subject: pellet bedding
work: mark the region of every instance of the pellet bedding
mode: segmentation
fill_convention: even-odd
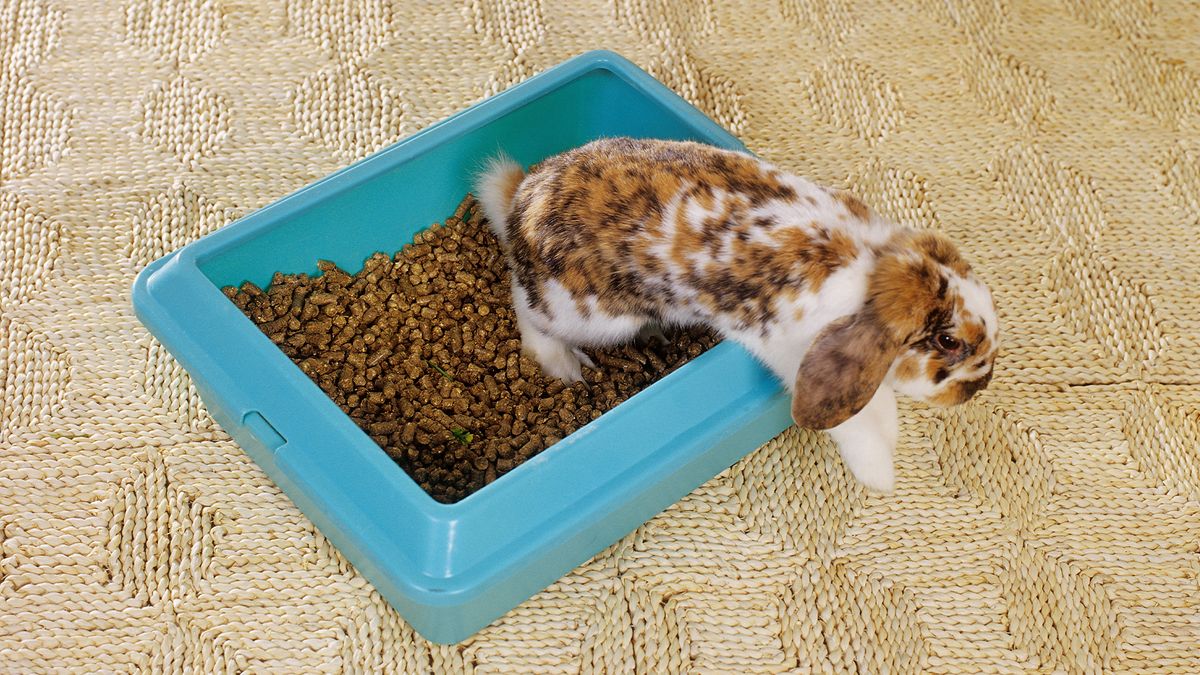
[[[511,305],[508,276],[501,249],[469,194],[452,216],[422,232],[392,258],[377,252],[352,276],[327,260],[318,262],[319,275],[276,273],[265,291],[248,282],[223,289],[228,297],[403,469],[435,499],[449,504],[468,496],[706,350],[717,341],[711,333],[698,329],[670,331],[666,343],[655,339],[589,352],[598,368],[584,370],[585,382],[569,384],[542,374],[535,361],[523,355]]]

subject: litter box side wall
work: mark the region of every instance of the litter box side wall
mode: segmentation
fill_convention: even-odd
[[[480,594],[448,594],[447,600],[454,604],[439,611],[408,617],[419,633],[436,642],[449,643],[460,641],[599,553],[791,425],[790,398],[772,374],[736,344],[721,343],[689,364],[698,367],[678,370],[651,386],[659,388],[636,406],[615,409],[619,420],[572,443],[546,451],[579,453],[568,462],[558,457],[542,466],[530,466],[531,473],[545,471],[546,482],[521,475],[501,489],[521,490],[536,486],[525,498],[531,502],[552,488],[583,491],[568,509],[538,523],[510,546],[500,567],[492,560],[456,575],[456,579]],[[620,474],[601,484],[583,485],[576,478],[609,459],[624,467]],[[476,528],[489,526],[487,519],[462,519],[458,533],[465,542],[481,537]],[[477,503],[469,496],[463,507],[487,509],[483,490]],[[472,580],[480,566],[488,576],[485,580]],[[687,410],[707,410],[708,416],[688,416]]]

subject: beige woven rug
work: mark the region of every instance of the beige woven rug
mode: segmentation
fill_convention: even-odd
[[[385,0],[0,0],[0,672],[373,672],[1200,672],[1200,94],[1200,8],[1185,0],[878,0],[516,2],[503,0],[408,3]],[[853,484],[824,436],[790,430],[464,644],[432,647],[410,629],[208,417],[186,376],[132,316],[129,283],[146,263],[347,163],[580,51],[612,47],[642,65],[773,161],[827,183],[849,186],[899,221],[952,234],[995,288],[1007,345],[991,388],[966,407],[941,411],[905,404],[896,496],[870,496]]]

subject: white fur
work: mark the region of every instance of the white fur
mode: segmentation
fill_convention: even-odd
[[[512,286],[517,326],[522,338],[522,350],[537,362],[548,375],[570,382],[582,381],[582,366],[595,368],[591,359],[578,348],[560,338],[548,334],[543,328],[550,325],[549,319],[530,307],[525,289],[512,277]]]
[[[595,296],[584,299],[587,315],[581,314],[575,298],[556,280],[550,280],[541,287],[542,298],[547,309],[546,313],[530,307],[525,289],[512,277],[514,304],[523,347],[541,366],[546,373],[569,382],[582,381],[581,366],[595,368],[591,360],[579,347],[584,345],[593,347],[606,346],[628,341],[642,334],[654,335],[654,324],[648,317],[631,315],[617,316],[600,311]]]
[[[870,489],[885,493],[891,493],[895,487],[894,452],[898,437],[898,415],[895,395],[891,387],[885,384],[880,387],[861,412],[828,431],[839,447],[840,453],[847,466],[858,481]]]
[[[969,312],[981,318],[984,322],[988,338],[996,346],[999,324],[992,297],[987,287],[973,277],[964,278],[950,273],[950,286],[964,299],[964,308]]]
[[[896,392],[918,400],[927,400],[938,394],[953,378],[948,378],[939,385],[926,378],[920,378],[900,380],[894,375],[898,361],[893,363],[893,365],[885,379],[885,384],[893,388]],[[920,368],[923,373],[929,358],[927,355],[921,364]]]
[[[610,340],[615,341],[619,338],[612,323],[600,328],[583,320],[565,289],[555,282],[549,290],[552,310],[557,316],[548,317],[532,309],[529,304],[526,292],[513,275],[511,282],[517,326],[522,338],[522,349],[537,362],[548,375],[570,382],[582,381],[582,367],[595,368],[594,363],[577,345],[589,342],[577,339],[591,328],[594,333],[610,332]],[[515,174],[523,174],[522,166],[506,156],[500,155],[488,160],[476,183],[478,198],[493,232],[503,247],[507,247],[507,219]],[[551,328],[572,328],[566,335],[552,335]],[[640,325],[625,334],[636,334]]]
[[[477,178],[475,189],[480,204],[493,232],[503,246],[507,246],[507,233],[506,222],[510,207],[510,196],[509,189],[514,173],[523,175],[523,169],[518,163],[502,154],[487,160],[484,169]]]
[[[583,302],[588,311],[586,316],[580,313],[574,296],[558,281],[551,279],[541,287],[542,297],[549,310],[548,316],[533,310],[532,315],[538,328],[550,335],[572,344],[601,347],[628,341],[638,334],[649,320],[649,317],[628,315],[622,316],[611,315],[600,310],[595,297],[584,298]]]
[[[874,259],[866,253],[828,277],[818,293],[803,293],[796,302],[784,304],[771,331],[764,337],[753,331],[744,331],[734,337],[777,374],[790,391],[805,384],[795,382],[795,376],[807,352],[820,333],[833,322],[857,312],[865,301],[869,275],[873,269]],[[890,493],[894,487],[893,454],[897,438],[898,422],[895,396],[892,387],[883,383],[863,410],[829,431],[850,471],[862,484],[873,490]],[[802,311],[799,320],[795,315],[796,308]]]

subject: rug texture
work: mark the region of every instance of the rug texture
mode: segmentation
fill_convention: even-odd
[[[1200,672],[1200,38],[1200,6],[1163,0],[601,1],[177,0],[0,0],[0,668],[2,672],[818,672]],[[184,372],[136,321],[129,286],[145,264],[400,138],[584,50],[602,47],[627,55],[775,163],[827,184],[848,187],[898,222],[944,232],[956,239],[995,291],[1005,346],[991,387],[966,406],[939,410],[903,403],[896,495],[868,494],[853,482],[825,435],[789,430],[463,644],[436,647],[418,637],[208,416]]]

